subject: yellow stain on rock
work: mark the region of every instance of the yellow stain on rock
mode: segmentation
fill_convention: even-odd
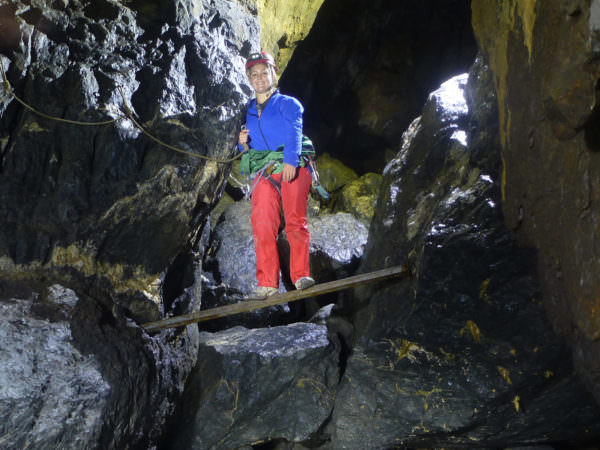
[[[75,244],[72,244],[67,247],[55,247],[52,252],[49,265],[59,268],[66,267],[71,267],[87,276],[95,275],[109,280],[117,292],[138,291],[144,292],[151,299],[156,303],[160,305],[160,296],[158,291],[159,285],[159,274],[149,274],[140,266],[126,266],[122,264],[113,264],[97,261],[95,251],[92,246],[80,247]],[[126,276],[126,271],[132,276]]]
[[[432,355],[416,343],[409,341],[405,339],[401,339],[399,343],[396,341],[388,339],[387,341],[390,343],[394,353],[396,357],[396,363],[405,358],[407,358],[413,363],[416,359],[415,353],[418,352],[424,353],[429,360],[432,356]]]
[[[515,408],[515,409],[518,413],[520,410],[520,396],[516,395],[513,400],[513,404]]]
[[[427,412],[429,408],[429,400],[430,396],[436,393],[440,393],[443,391],[439,388],[435,388],[430,391],[418,390],[415,393],[415,395],[424,397],[424,411]]]
[[[473,338],[473,339],[476,343],[480,343],[481,339],[481,333],[476,323],[470,320],[469,319],[466,323],[464,328],[460,330],[460,334],[463,335],[467,331],[469,331]]]
[[[310,378],[300,378],[297,382],[297,387],[301,388],[305,388],[308,385],[312,387],[321,395],[325,392],[329,394],[330,394],[325,384],[317,380]]]
[[[491,279],[487,279],[482,282],[482,283],[480,287],[479,297],[480,299],[488,301],[489,297],[487,293]]]
[[[324,0],[256,0],[261,30],[261,41],[263,49],[273,54],[276,59],[280,74],[285,69],[298,43],[304,39],[312,27],[315,18]]]
[[[510,378],[510,371],[507,369],[501,366],[497,366],[497,369],[499,373],[502,377],[509,385],[513,383],[512,382]]]
[[[42,266],[38,260],[26,265],[18,264],[6,256],[0,257],[0,275],[15,280],[25,280],[38,276],[40,270],[50,272],[57,269],[71,268],[85,276],[95,276],[109,280],[116,293],[140,292],[157,305],[161,305],[161,298],[159,292],[159,274],[149,274],[140,266],[126,266],[122,264],[110,264],[106,262],[100,262],[95,259],[95,252],[91,246],[72,244],[66,247],[54,247],[49,262]]]
[[[507,81],[509,70],[509,42],[512,37],[518,37],[518,33],[521,32],[524,46],[528,49],[528,62],[531,63],[533,52],[533,39],[536,20],[536,0],[507,0],[499,2],[492,2],[475,1],[471,2],[472,16],[472,24],[476,39],[480,48],[486,51],[489,56],[491,68],[494,74],[494,82],[498,99],[501,143],[504,150],[508,149],[511,125],[510,111],[506,102],[508,92]],[[502,187],[502,200],[506,200],[506,165],[503,157]],[[516,27],[520,24],[520,30]],[[518,70],[523,70],[520,66]]]
[[[217,384],[217,388],[223,385],[230,394],[232,399],[232,409],[227,412],[227,416],[228,415],[232,423],[235,421],[234,417],[234,413],[238,410],[239,396],[239,387],[238,382],[230,381],[224,378],[220,378]]]

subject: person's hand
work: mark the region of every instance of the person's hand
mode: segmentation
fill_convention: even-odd
[[[284,164],[282,174],[282,181],[286,182],[290,182],[295,178],[296,174],[297,168],[289,164],[285,163]]]
[[[238,142],[240,145],[244,146],[248,144],[248,140],[249,130],[246,128],[245,128],[241,130],[239,135]]]

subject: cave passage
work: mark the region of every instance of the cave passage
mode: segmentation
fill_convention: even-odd
[[[382,0],[326,0],[323,5],[308,36],[300,43],[280,80],[281,92],[297,97],[305,107],[305,132],[315,142],[318,153],[328,153],[361,174],[371,171],[379,173],[390,158],[399,150],[403,132],[419,114],[428,94],[454,75],[466,72],[473,63],[477,49],[471,25],[470,0],[458,0],[390,2]]]

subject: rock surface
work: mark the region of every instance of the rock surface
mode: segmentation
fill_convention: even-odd
[[[500,155],[491,74],[481,59],[472,71],[468,106],[463,96],[467,80],[464,75],[450,80],[430,96],[421,115],[407,130],[401,152],[386,166],[383,185],[366,250],[364,271],[402,263],[407,258],[414,272],[411,281],[383,284],[373,290],[358,289],[355,321],[357,341],[348,360],[329,428],[333,448],[369,448],[453,446],[504,447],[521,443],[542,444],[561,442],[579,445],[600,438],[600,411],[575,376],[566,342],[556,337],[540,303],[532,253],[519,248],[515,238],[503,225],[499,184]]]
[[[600,120],[597,91],[600,69],[598,57],[600,49],[600,5],[599,1],[571,2],[511,1],[489,7],[480,2],[473,2],[473,27],[480,47],[489,54],[498,100],[503,166],[503,201],[507,226],[516,231],[523,245],[534,247],[537,251],[537,265],[545,306],[556,329],[569,337],[578,369],[596,399],[600,402],[600,342],[600,248],[599,244],[600,216],[600,138]]]
[[[307,35],[324,0],[256,0],[256,4],[261,26],[260,40],[263,49],[271,53],[276,57],[279,73],[284,71],[297,46]]]
[[[374,214],[377,200],[382,179],[381,175],[374,173],[366,173],[357,179],[352,181],[343,187],[339,195],[335,209],[349,212],[362,221],[369,224]]]
[[[213,449],[234,448],[282,439],[291,442],[306,442],[315,434],[330,415],[339,376],[337,344],[329,340],[326,327],[299,323],[283,327],[253,330],[238,327],[216,333],[200,333],[199,365],[190,379],[183,406],[182,417],[177,437],[170,448],[192,448]]]
[[[39,293],[2,283],[0,305],[0,423],[0,445],[6,449],[35,448],[88,448],[93,449],[150,448],[158,444],[183,390],[185,381],[196,361],[198,345],[198,332],[190,326],[174,341],[172,333],[163,333],[161,337],[150,338],[130,321],[93,301],[59,285],[54,285]]]
[[[180,254],[189,248],[218,197],[226,165],[171,151],[151,140],[122,115],[129,105],[139,121],[158,138],[191,153],[222,159],[233,155],[233,138],[238,122],[237,114],[250,92],[246,84],[242,55],[257,48],[258,20],[238,3],[183,0],[168,2],[112,2],[100,0],[91,7],[82,2],[11,1],[1,7],[4,35],[1,58],[14,92],[26,102],[52,116],[89,122],[117,119],[112,125],[84,126],[57,122],[26,111],[20,103],[5,93],[0,104],[1,177],[0,182],[0,214],[4,219],[0,234],[0,274],[5,278],[50,276],[84,292],[97,292],[126,308],[139,320],[155,319],[162,311],[161,291],[165,269]]]

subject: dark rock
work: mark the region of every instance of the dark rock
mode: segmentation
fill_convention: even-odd
[[[335,395],[334,389],[339,377],[337,344],[329,340],[326,327],[299,323],[283,327],[255,330],[239,327],[213,334],[201,333],[198,366],[191,377],[185,395],[180,427],[171,448],[195,448],[210,449],[233,448],[280,439],[290,442],[308,441],[317,432],[330,415]]]
[[[248,92],[241,54],[256,46],[258,19],[237,3],[182,0],[172,1],[96,2],[93,7],[81,2],[35,2],[14,0],[2,12],[3,28],[17,34],[4,42],[2,59],[15,94],[50,116],[85,121],[117,120],[112,125],[84,126],[57,122],[26,111],[16,100],[5,94],[0,103],[0,133],[1,147],[0,212],[4,224],[0,232],[0,253],[3,278],[49,276],[82,292],[93,293],[119,304],[140,321],[157,318],[162,311],[160,285],[170,263],[190,248],[221,192],[227,166],[169,150],[147,137],[124,116],[128,104],[140,123],[161,140],[191,153],[221,159],[231,157],[239,109],[245,104]]]
[[[566,343],[555,335],[539,301],[533,254],[519,247],[513,235],[503,225],[498,174],[501,164],[493,95],[481,95],[492,90],[492,76],[481,58],[470,75],[470,98],[480,105],[470,113],[462,94],[467,80],[464,75],[450,80],[430,96],[421,116],[407,131],[401,152],[385,169],[383,186],[370,232],[363,272],[409,260],[413,276],[408,282],[390,282],[356,292],[355,320],[357,341],[348,360],[330,426],[332,448],[367,448],[455,446],[504,447],[525,443],[542,445],[557,442],[579,445],[600,438],[600,412],[575,376]]]
[[[150,338],[138,327],[90,299],[58,285],[54,285],[41,295],[32,292],[29,297],[4,297],[0,301],[0,386],[0,441],[5,449],[36,448],[151,448],[157,444],[183,390],[185,380],[196,361],[198,342],[198,331],[190,326],[181,333],[163,333],[160,337]]]
[[[589,389],[600,403],[600,389],[598,341],[600,337],[600,247],[598,238],[600,234],[600,151],[600,109],[598,98],[600,32],[600,16],[597,2],[568,1],[555,4],[547,3],[529,4],[510,20],[498,20],[499,15],[509,17],[508,9],[502,12],[480,2],[472,2],[473,27],[482,48],[489,56],[490,68],[494,72],[500,115],[504,186],[503,206],[507,225],[516,231],[522,244],[537,249],[537,268],[543,293],[543,302],[557,332],[568,337],[573,345],[574,360]]]

